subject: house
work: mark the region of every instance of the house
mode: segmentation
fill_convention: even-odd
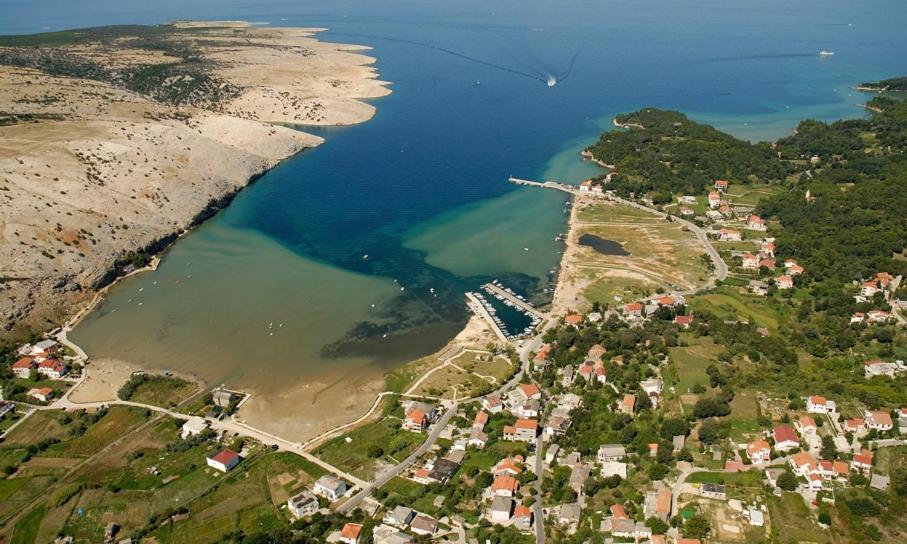
[[[342,528],[339,535],[338,541],[347,544],[358,544],[360,535],[362,528],[361,524],[346,523]]]
[[[420,433],[428,428],[429,423],[427,414],[419,408],[411,408],[406,413],[402,423],[402,428],[407,431]]]
[[[678,199],[679,203],[684,204],[691,205],[695,205],[698,201],[696,197],[692,195],[683,195],[685,196],[680,196]]]
[[[37,367],[37,364],[32,357],[22,357],[13,363],[11,370],[16,378],[27,379],[31,376],[31,371]]]
[[[213,455],[207,457],[207,465],[215,469],[225,473],[238,465],[241,459],[237,453],[227,449],[224,449]]]
[[[868,321],[872,323],[885,323],[891,319],[891,314],[888,312],[880,310],[870,310],[867,315]]]
[[[761,245],[760,252],[765,255],[769,257],[775,257],[775,252],[776,246],[773,240],[764,240]]]
[[[41,402],[49,402],[54,396],[54,389],[47,387],[42,388],[33,388],[28,391],[28,396],[33,398]]]
[[[863,322],[865,318],[865,314],[862,312],[855,312],[852,316],[850,320],[851,325],[852,324],[857,323],[861,323]]]
[[[627,479],[627,463],[616,461],[607,461],[600,464],[601,466],[600,474],[602,478],[608,478],[614,476],[618,476],[622,479]]]
[[[504,476],[499,476],[494,479],[491,490],[493,496],[502,496],[512,498],[518,491],[520,486],[516,479],[511,476],[503,475]]]
[[[578,326],[582,321],[582,316],[578,314],[568,314],[564,319],[565,325],[572,326]]]
[[[775,259],[771,258],[764,258],[758,261],[758,269],[762,269],[764,268],[768,270],[774,270],[776,267],[776,263]]]
[[[760,260],[758,256],[750,253],[744,253],[742,257],[742,268],[745,270],[757,270],[759,265]]]
[[[191,418],[185,421],[181,428],[181,438],[185,440],[191,437],[199,435],[208,428],[208,423],[204,418],[198,417],[189,417]]]
[[[562,415],[553,415],[549,417],[544,429],[544,435],[548,438],[556,436],[563,436],[569,428],[570,424],[570,420]]]
[[[640,386],[643,391],[649,398],[654,408],[657,407],[663,387],[663,381],[658,377],[640,382]]]
[[[625,313],[630,317],[641,317],[642,315],[643,305],[638,302],[632,302],[624,305]]]
[[[41,375],[45,376],[49,379],[59,379],[65,375],[68,371],[66,365],[61,361],[57,359],[45,359],[38,364],[37,371]]]
[[[672,438],[672,448],[674,453],[681,451],[685,446],[685,441],[686,437],[682,434],[676,435]]]
[[[813,435],[817,432],[818,428],[814,420],[811,416],[805,415],[799,418],[795,425],[801,436]]]
[[[414,510],[408,507],[402,505],[398,505],[392,510],[386,513],[383,519],[383,523],[402,529],[406,528],[412,521],[415,517],[416,514]]]
[[[624,446],[620,444],[608,444],[600,446],[597,455],[597,461],[600,463],[619,461],[625,458],[627,454]]]
[[[841,481],[847,481],[849,474],[849,467],[847,463],[843,461],[834,461],[832,464],[833,473],[836,478]]]
[[[768,285],[761,281],[757,280],[750,280],[748,284],[749,291],[754,294],[760,296],[766,296],[768,292]]]
[[[759,216],[754,214],[749,216],[747,223],[747,227],[752,230],[763,231],[763,232],[767,230],[766,222]]]
[[[551,349],[551,345],[547,343],[541,345],[533,360],[537,368],[543,368],[547,363],[548,357],[550,353]]]
[[[287,501],[287,505],[289,512],[296,518],[301,518],[313,514],[319,510],[319,504],[317,498],[310,492],[306,490],[294,496],[290,497]]]
[[[869,298],[873,297],[879,290],[878,285],[876,281],[872,280],[873,281],[867,281],[863,283],[860,291],[862,296]]]
[[[509,441],[517,441],[530,442],[534,441],[538,434],[538,422],[533,419],[518,419],[514,426],[505,426],[503,432],[503,439]]]
[[[778,288],[784,290],[788,290],[794,287],[793,279],[788,275],[782,275],[775,278],[775,282]]]
[[[619,412],[630,415],[634,414],[636,399],[635,395],[626,394],[621,401],[618,406]]]
[[[858,418],[850,418],[845,421],[844,428],[846,432],[855,433],[865,431],[865,423],[863,418],[856,417]]]
[[[742,241],[742,236],[740,232],[734,229],[726,228],[720,228],[718,236],[719,240],[724,241]]]
[[[55,340],[45,339],[34,344],[31,348],[31,355],[38,356],[42,355],[46,356],[54,353],[59,349],[59,345]]]
[[[702,483],[700,490],[700,494],[705,497],[723,500],[727,498],[725,485],[709,483]]]
[[[549,465],[556,459],[558,454],[560,450],[560,446],[557,444],[552,444],[547,450],[545,454],[544,460],[545,464]]]
[[[439,524],[437,520],[423,514],[418,514],[411,523],[410,528],[412,531],[418,535],[433,535],[437,533]]]
[[[435,460],[428,476],[430,480],[443,484],[448,483],[459,468],[459,463],[447,458],[441,458],[436,460]]]
[[[387,525],[380,525],[374,528],[373,533],[373,544],[415,544],[415,538],[392,527]]]
[[[751,442],[747,447],[747,456],[753,464],[761,464],[769,462],[771,458],[771,448],[768,442],[762,439]]]
[[[893,378],[897,371],[897,365],[883,361],[879,359],[875,359],[864,362],[864,377],[868,379],[879,376],[885,376]]]
[[[510,497],[499,495],[493,497],[489,510],[489,519],[494,523],[505,523],[509,521],[512,515],[514,502]]]
[[[816,414],[826,414],[836,412],[836,404],[832,401],[830,401],[823,396],[817,395],[812,395],[807,398],[806,406],[809,413]]]
[[[13,403],[7,402],[0,400],[0,418],[2,418],[8,413],[15,411],[15,406]]]
[[[672,509],[672,493],[670,489],[663,487],[657,491],[653,491],[646,494],[644,505],[644,514],[646,518],[655,517],[665,522],[670,518]]]
[[[331,476],[324,475],[317,480],[313,488],[313,493],[319,496],[323,497],[332,502],[336,501],[346,493],[347,489],[346,482]]]
[[[777,487],[777,481],[779,477],[783,474],[787,472],[787,470],[783,468],[766,468],[765,471],[766,479],[770,486],[774,488]]]
[[[484,411],[479,411],[476,415],[472,424],[472,428],[480,431],[484,429],[489,419],[488,413]]]
[[[672,296],[663,296],[655,299],[655,301],[659,306],[663,306],[667,307],[672,308],[678,305],[678,300]]]
[[[531,508],[522,505],[516,507],[513,513],[514,523],[514,527],[522,531],[528,531],[531,529],[533,521],[533,514]]]
[[[592,467],[590,464],[579,462],[572,467],[569,482],[570,487],[578,494],[582,492],[586,482],[590,476]]]
[[[481,449],[483,449],[487,443],[488,439],[487,434],[483,431],[473,428],[469,436],[468,445]]]
[[[524,403],[517,409],[516,414],[518,417],[525,418],[534,418],[538,416],[541,405],[539,399],[532,399],[534,400],[529,400]]]
[[[236,395],[231,391],[224,389],[215,389],[212,393],[212,400],[214,405],[223,408],[227,408],[234,402]]]
[[[687,217],[695,215],[695,211],[691,208],[687,206],[683,206],[678,209],[680,210],[679,211],[680,215]]]
[[[800,446],[798,437],[794,429],[786,425],[778,425],[773,430],[773,436],[775,443],[775,447],[776,451],[783,452],[798,448]]]
[[[576,503],[571,503],[567,504],[562,504],[558,509],[558,523],[562,525],[573,525],[579,522],[581,511],[580,505]]]
[[[590,382],[594,373],[594,365],[591,361],[586,361],[580,365],[578,371],[579,375],[583,378],[586,383]]]
[[[424,485],[428,485],[432,483],[432,481],[430,478],[430,469],[422,467],[416,470],[413,475],[412,480],[416,482]]]
[[[579,188],[580,192],[590,192],[593,186],[592,184],[592,180],[591,179],[587,179],[579,184]]]
[[[714,188],[718,191],[726,192],[728,188],[729,184],[727,180],[722,180],[718,179],[720,180],[716,180],[714,184]]]
[[[561,370],[562,376],[561,382],[564,387],[569,387],[573,384],[574,380],[574,369],[572,365],[567,365]]]
[[[520,466],[524,460],[522,456],[518,455],[517,456],[504,458],[493,467],[492,472],[493,476],[503,476],[505,475],[514,477],[517,476],[523,472]]]
[[[788,276],[789,275],[793,277],[801,275],[806,271],[803,267],[795,263],[792,266],[786,267]]]
[[[694,320],[693,315],[677,315],[674,319],[674,323],[685,329],[689,329],[692,324]]]
[[[533,400],[537,400],[541,399],[541,392],[538,386],[532,383],[522,383],[517,386],[517,390],[524,401]]]
[[[493,395],[486,397],[482,400],[482,407],[490,413],[495,414],[501,412],[503,409],[503,403],[500,397],[496,395]]]
[[[870,411],[868,410],[864,412],[865,425],[869,429],[881,432],[888,431],[893,428],[893,421],[890,413],[883,411]]]
[[[851,466],[854,470],[864,474],[868,474],[871,472],[873,461],[873,454],[871,451],[863,448],[860,453],[854,455],[852,459]]]
[[[798,452],[791,457],[789,461],[790,467],[797,476],[806,477],[818,470],[818,463],[814,456],[807,452]]]

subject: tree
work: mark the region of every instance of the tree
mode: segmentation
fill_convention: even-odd
[[[674,436],[682,435],[685,436],[689,435],[690,430],[690,426],[688,422],[682,419],[674,418],[663,420],[661,427],[661,437],[666,440],[672,440]]]
[[[645,521],[645,525],[651,529],[653,534],[664,534],[668,531],[669,527],[665,522],[658,518],[654,517],[650,517]]]
[[[684,525],[682,531],[684,538],[692,538],[703,539],[709,535],[711,529],[709,517],[698,513],[688,519]]]
[[[794,491],[798,486],[798,481],[795,475],[788,471],[786,471],[778,477],[777,482],[777,486],[783,490],[788,491]]]
[[[367,456],[374,459],[381,457],[385,454],[383,448],[376,444],[370,444],[367,449]]]
[[[834,438],[830,435],[825,435],[822,439],[822,447],[820,453],[821,457],[828,460],[833,460],[837,459],[837,450],[836,446],[834,442]]]
[[[898,495],[902,497],[907,497],[907,469],[901,468],[894,471],[892,475],[892,490]]]

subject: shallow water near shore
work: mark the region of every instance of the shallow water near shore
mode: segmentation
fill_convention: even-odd
[[[370,390],[385,370],[438,349],[458,332],[467,320],[464,293],[495,277],[540,302],[548,298],[563,245],[554,239],[566,229],[565,196],[554,191],[509,186],[507,176],[577,182],[598,172],[597,166],[579,160],[578,152],[609,127],[612,114],[651,105],[686,110],[691,116],[748,139],[772,139],[789,132],[803,116],[831,119],[859,116],[864,95],[850,89],[856,83],[907,73],[907,38],[897,22],[907,20],[907,5],[886,1],[869,9],[844,0],[806,2],[793,9],[779,0],[730,6],[716,0],[686,4],[578,1],[566,7],[539,0],[474,2],[438,5],[410,2],[272,2],[260,7],[237,1],[162,1],[138,11],[111,0],[36,0],[25,10],[0,6],[0,33],[26,32],[115,23],[156,23],[180,18],[243,19],[277,25],[330,27],[321,39],[373,46],[382,79],[392,81],[393,95],[376,101],[377,117],[359,126],[309,130],[327,138],[324,145],[286,161],[240,194],[230,207],[168,250],[158,271],[124,280],[70,335],[93,356],[125,359],[143,366],[193,373],[213,384],[224,383],[253,390],[260,398],[281,397],[283,412],[298,402],[331,408],[337,396]],[[816,52],[833,48],[836,56],[822,60]],[[544,83],[551,75],[559,80],[552,88]]]

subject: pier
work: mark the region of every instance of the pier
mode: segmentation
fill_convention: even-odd
[[[512,176],[508,178],[508,182],[519,185],[534,187],[555,189],[570,194],[575,195],[580,194],[580,190],[578,186],[552,181],[547,181],[541,182],[517,178]]]
[[[509,343],[509,340],[497,322],[477,296],[475,293],[467,292],[466,296],[468,300],[468,305],[471,311],[486,321],[491,326],[492,330],[501,341],[505,343]]]
[[[510,290],[502,287],[492,282],[481,287],[492,295],[498,295],[505,300],[510,302],[514,306],[522,310],[528,314],[541,320],[546,318],[547,316],[538,310],[531,304],[520,298]]]

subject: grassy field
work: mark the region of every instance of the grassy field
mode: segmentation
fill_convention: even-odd
[[[698,310],[708,310],[723,318],[746,320],[776,331],[782,322],[782,317],[776,309],[770,300],[761,297],[757,297],[740,294],[739,288],[721,287],[712,292],[694,297],[691,301],[691,305],[694,312]]]
[[[400,421],[395,418],[385,418],[362,426],[345,435],[336,438],[324,444],[314,453],[321,459],[358,477],[371,478],[378,459],[386,459],[392,463],[392,459],[402,460],[418,447],[425,439],[425,435],[402,430]],[[377,458],[369,457],[370,449],[381,448],[383,454]]]
[[[141,409],[123,406],[112,406],[105,415],[97,423],[90,426],[82,435],[52,446],[45,451],[45,456],[76,457],[82,457],[90,455],[98,451],[107,444],[136,428],[151,416]]]
[[[676,389],[679,395],[689,391],[692,386],[697,383],[708,388],[709,379],[705,371],[708,365],[717,361],[717,356],[724,348],[716,344],[708,337],[695,338],[689,335],[683,335],[688,344],[687,346],[670,348],[670,359],[674,362],[676,370]]]
[[[770,498],[768,504],[771,523],[772,535],[776,540],[783,542],[806,542],[823,544],[831,541],[828,532],[821,530],[815,522],[813,516],[799,494],[793,493],[784,493],[781,498]]]
[[[576,275],[587,285],[582,294],[589,301],[614,305],[616,296],[621,300],[632,300],[655,292],[659,289],[688,289],[700,285],[708,279],[707,266],[702,259],[704,249],[690,232],[678,223],[669,222],[655,215],[629,207],[597,202],[582,204],[576,213],[575,236],[590,234],[619,243],[630,255],[606,255],[586,247],[580,247],[569,259],[569,265],[577,269]]]
[[[136,387],[129,400],[135,402],[170,408],[175,406],[195,393],[198,389],[196,384],[180,378],[159,376],[153,376]]]

